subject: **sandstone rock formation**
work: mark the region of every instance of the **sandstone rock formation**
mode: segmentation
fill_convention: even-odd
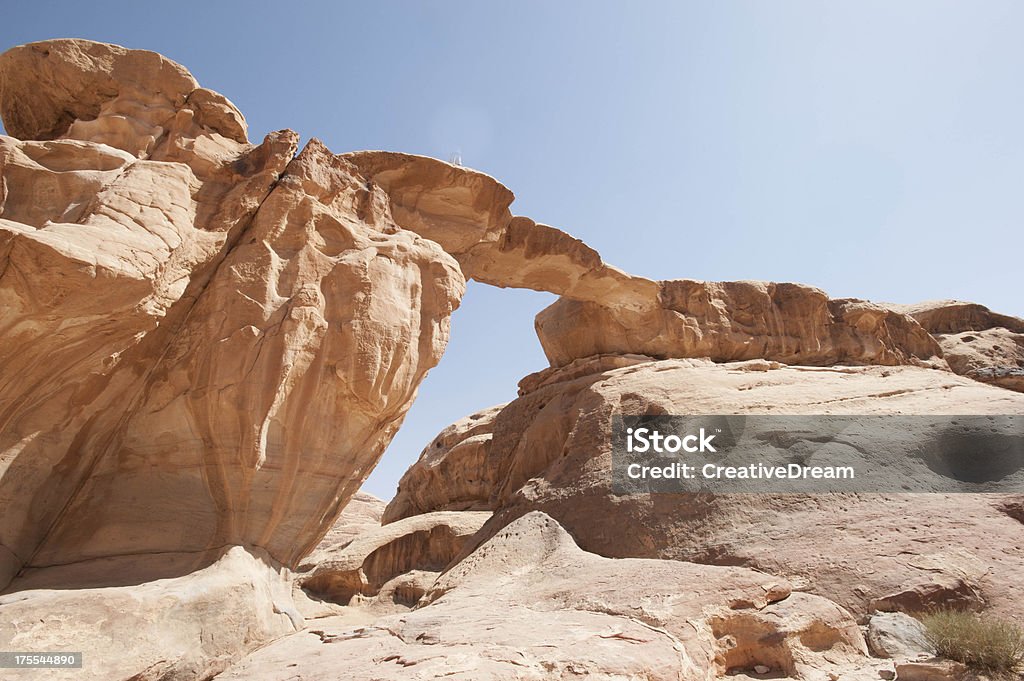
[[[313,141],[293,160],[297,135],[276,132],[259,145],[247,144],[242,118],[226,99],[198,87],[183,68],[155,54],[70,39],[15,48],[0,58],[0,100],[8,131],[22,138],[0,137],[0,295],[5,311],[0,338],[5,360],[0,368],[0,451],[3,455],[0,585],[22,568],[119,555],[169,551],[201,551],[232,544],[260,547],[290,566],[315,545],[375,463],[404,416],[426,371],[438,361],[448,337],[448,318],[465,288],[458,264],[435,243],[398,227],[390,217],[387,198],[346,161]]]
[[[439,580],[426,597],[430,604],[356,629],[328,619],[317,622],[317,630],[285,637],[250,656],[217,679],[292,680],[447,678],[465,680],[585,677],[591,679],[706,679],[714,675],[768,666],[776,675],[808,678],[828,672],[852,679],[878,679],[859,629],[848,613],[823,598],[792,592],[786,582],[748,569],[654,560],[610,560],[581,551],[566,532],[543,513],[531,513],[512,523]]]
[[[488,500],[494,485],[494,467],[490,465],[489,454],[494,418],[505,405],[498,405],[463,418],[446,428],[425,447],[418,460],[402,477],[395,498],[387,506],[382,516],[382,522],[387,523],[400,519],[432,511],[465,510],[478,510],[490,508]]]
[[[1024,393],[1024,334],[1012,332],[1004,328],[993,328],[976,332],[972,331],[954,334],[942,334],[936,336],[943,350],[944,357],[953,371],[969,378]]]
[[[872,616],[869,621],[866,638],[870,649],[877,656],[887,658],[897,658],[903,660],[929,659],[935,656],[936,652],[934,645],[928,641],[926,630],[920,621],[903,613],[880,613]]]
[[[304,558],[298,569],[302,571],[322,562],[343,549],[359,536],[375,530],[380,527],[383,513],[386,507],[386,502],[370,494],[360,491],[349,500],[344,509],[328,532],[310,554]]]
[[[1012,316],[995,313],[982,305],[957,301],[935,301],[908,306],[888,306],[914,318],[937,339],[950,368],[957,373],[977,380],[1024,393],[1024,320]]]
[[[744,565],[791,579],[803,589],[832,599],[860,617],[874,610],[915,610],[934,606],[985,607],[1009,617],[1022,618],[1020,521],[1012,515],[1014,497],[969,494],[725,495],[661,494],[619,497],[611,491],[611,419],[614,414],[671,413],[675,414],[768,413],[793,414],[1024,414],[1024,399],[1016,393],[984,385],[942,370],[908,367],[792,368],[765,361],[717,364],[702,360],[645,360],[635,357],[595,357],[524,379],[521,396],[492,417],[487,467],[493,470],[493,485],[475,500],[497,512],[480,537],[487,536],[522,514],[542,510],[566,527],[583,549],[605,556],[665,558],[724,565]],[[395,518],[416,505],[406,490],[419,489],[428,468],[416,463],[384,515]]]
[[[938,344],[916,321],[904,314],[863,301],[829,299],[824,292],[806,285],[758,282],[710,282],[677,280],[661,282],[643,310],[618,305],[613,295],[600,303],[563,297],[538,315],[535,326],[545,352],[553,366],[562,366],[574,360],[607,353],[636,353],[658,358],[707,358],[721,362],[762,358],[792,364],[814,366],[840,364],[921,365],[942,356]]]
[[[500,287],[518,287],[551,292],[577,299],[599,302],[610,299],[627,308],[636,309],[648,307],[658,288],[655,282],[625,273],[603,262],[598,253],[579,240],[562,231],[521,216],[512,216],[509,207],[514,197],[511,191],[484,174],[431,159],[394,153],[357,152],[345,155],[370,181],[384,188],[390,200],[391,211],[399,225],[437,242],[458,260],[466,277]]]
[[[969,331],[979,331],[995,328],[1004,328],[1015,333],[1024,333],[1024,320],[1007,315],[996,313],[981,304],[952,300],[931,301],[910,305],[899,305],[889,304],[885,306],[914,318],[931,334],[948,334]]]
[[[364,532],[344,547],[321,558],[308,572],[298,575],[296,583],[308,592],[321,599],[345,605],[358,596],[376,596],[392,579],[414,571],[438,574],[463,550],[466,541],[475,534],[490,516],[490,512],[436,512],[415,516]],[[414,605],[423,593],[407,592],[396,594],[409,605]]]
[[[314,138],[296,155],[299,135],[286,129],[250,144],[244,117],[224,96],[201,87],[185,68],[157,54],[78,39],[18,46],[0,56],[0,202],[0,587],[0,650],[91,650],[86,667],[66,678],[164,681],[210,678],[248,652],[282,636],[218,677],[255,679],[406,678],[489,678],[708,679],[724,675],[878,679],[855,620],[876,610],[903,611],[951,604],[1021,618],[1021,496],[913,495],[613,495],[608,474],[613,413],[1024,414],[1020,377],[1024,367],[1024,321],[962,302],[898,306],[837,299],[804,284],[649,280],[618,271],[579,239],[511,212],[512,192],[482,172],[392,151],[333,154]],[[358,493],[447,344],[450,318],[469,280],[549,291],[563,297],[537,317],[536,329],[552,366],[522,380],[518,399],[459,420],[427,446],[388,507]]]
[[[207,568],[195,569],[201,562],[193,555],[183,554],[95,560],[70,566],[28,570],[16,592],[0,595],[0,640],[5,650],[83,652],[85,665],[82,669],[4,670],[0,676],[8,678],[80,679],[154,681],[169,679],[208,679],[263,642],[301,629],[302,619],[293,603],[288,577],[265,552],[251,553],[240,546],[216,552]],[[130,572],[138,580],[122,585],[116,578]]]

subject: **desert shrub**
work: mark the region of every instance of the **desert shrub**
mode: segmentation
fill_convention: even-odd
[[[938,610],[920,616],[928,637],[940,656],[961,662],[976,671],[997,675],[1010,674],[1024,665],[1024,631],[1012,622],[966,611],[948,610]]]

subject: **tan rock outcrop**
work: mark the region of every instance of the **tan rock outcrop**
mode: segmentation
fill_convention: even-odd
[[[370,471],[404,416],[426,371],[438,361],[447,340],[449,316],[463,294],[464,280],[456,262],[436,244],[398,226],[390,216],[389,200],[349,163],[314,140],[293,160],[297,136],[289,131],[272,134],[258,147],[245,142],[244,121],[227,100],[198,86],[185,69],[157,55],[88,41],[66,40],[22,46],[0,56],[0,105],[8,131],[27,139],[0,137],[0,298],[5,312],[0,328],[0,461],[0,586],[21,569],[126,554],[202,551],[233,544],[263,547],[278,561],[292,565],[313,548]]]
[[[978,383],[945,371],[911,367],[798,368],[762,361],[716,364],[703,360],[630,361],[630,366],[609,367],[609,358],[597,357],[524,379],[525,392],[494,417],[487,467],[494,469],[490,505],[497,513],[480,536],[485,537],[523,513],[538,509],[562,522],[584,549],[611,557],[652,557],[749,566],[796,580],[800,588],[829,598],[860,615],[879,608],[894,610],[939,606],[984,607],[1009,617],[1020,617],[1019,603],[1024,601],[1020,524],[1013,514],[1013,498],[980,494],[910,494],[754,495],[670,494],[618,496],[611,492],[611,415],[663,413],[675,414],[770,413],[795,414],[1024,414],[1024,396]],[[414,465],[409,476],[423,470]]]
[[[1013,316],[996,313],[981,304],[952,300],[930,301],[908,305],[885,304],[890,308],[913,317],[928,331],[933,334],[953,334],[968,331],[979,331],[1000,327],[1015,333],[1024,333],[1024,320]]]
[[[173,554],[96,560],[73,566],[33,569],[19,579],[14,592],[0,596],[0,644],[6,650],[83,652],[83,668],[32,670],[34,678],[100,681],[131,679],[142,681],[208,679],[263,642],[301,629],[304,624],[293,603],[287,573],[263,552],[251,553],[240,546],[203,555]],[[3,678],[20,678],[26,670],[7,670]],[[77,584],[83,588],[67,589],[69,583]]]
[[[944,357],[953,371],[969,378],[1024,393],[1024,333],[1016,333],[1002,327],[996,327],[979,331],[966,331],[961,333],[939,334],[935,336],[943,350]]]
[[[388,504],[382,516],[382,523],[389,523],[403,518],[435,511],[488,509],[490,494],[494,486],[494,470],[489,464],[489,452],[494,418],[505,405],[499,405],[475,413],[456,422],[444,429],[426,446],[413,466],[403,475],[394,498]]]
[[[775,675],[816,679],[829,672],[851,679],[876,679],[860,629],[846,611],[821,597],[791,592],[787,582],[744,568],[705,566],[682,562],[632,559],[611,560],[581,551],[560,526],[544,514],[532,513],[517,520],[441,577],[416,609],[354,629],[329,619],[318,621],[316,630],[286,637],[253,654],[224,673],[219,679],[294,680],[445,678],[460,679],[545,679],[578,676],[590,679],[707,679],[765,664]]]
[[[317,562],[308,571],[297,576],[296,584],[318,598],[346,605],[356,597],[377,595],[385,584],[399,576],[413,571],[439,573],[457,556],[463,551],[466,541],[480,529],[491,514],[486,512],[437,512],[414,516],[362,533],[350,543],[336,551],[319,556]]]
[[[954,372],[982,382],[1024,393],[1024,319],[996,313],[981,305],[959,301],[931,301],[914,305],[887,305],[893,309],[914,317],[936,338],[950,367]]]
[[[311,553],[305,557],[300,565],[299,570],[318,564],[343,549],[360,535],[374,531],[381,526],[381,519],[386,506],[384,501],[370,494],[360,491],[355,494],[347,503],[338,518]]]
[[[247,144],[246,125],[240,112],[222,95],[201,87],[184,67],[154,52],[127,49],[120,46],[75,39],[61,39],[29,44],[13,48],[0,55],[0,114],[9,135],[23,140],[77,139],[107,144],[139,156],[151,151],[159,138],[181,121],[174,121],[182,110],[194,117],[198,125],[238,143]]]
[[[597,303],[563,297],[537,315],[536,330],[551,365],[560,366],[597,354],[642,354],[661,359],[705,357],[720,362],[761,358],[796,365],[870,364],[893,365],[935,363],[942,354],[937,343],[913,318],[864,301],[829,299],[825,293],[813,287],[796,284],[757,282],[705,282],[690,280],[662,281],[647,305],[639,309],[618,305],[614,294]]]

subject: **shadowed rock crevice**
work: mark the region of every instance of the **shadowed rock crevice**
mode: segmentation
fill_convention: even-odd
[[[474,535],[490,516],[489,512],[437,512],[417,516],[368,531],[334,553],[321,556],[312,571],[298,576],[296,583],[316,598],[344,605],[349,604],[355,596],[373,597],[380,593],[385,584],[406,573],[440,573],[461,553],[467,540]],[[403,602],[409,600],[413,585],[396,583],[397,595]]]

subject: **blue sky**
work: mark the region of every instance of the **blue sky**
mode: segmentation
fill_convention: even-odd
[[[975,300],[1003,312],[1024,316],[1020,270],[1024,252],[1024,41],[1024,2],[792,2],[780,0],[693,2],[343,2],[61,3],[4,1],[0,10],[0,48],[52,37],[83,37],[158,51],[187,66],[202,84],[228,95],[246,115],[253,139],[284,126],[321,139],[333,150],[390,149],[443,157],[460,150],[465,163],[496,176],[518,195],[513,211],[566,230],[597,248],[608,262],[651,278],[760,279],[813,283],[835,296],[906,302],[946,297]],[[554,299],[546,294],[472,286],[455,318],[449,352],[428,378],[404,426],[365,488],[389,498],[400,475],[439,429],[468,412],[513,398],[517,379],[546,365],[533,331],[532,316]]]

